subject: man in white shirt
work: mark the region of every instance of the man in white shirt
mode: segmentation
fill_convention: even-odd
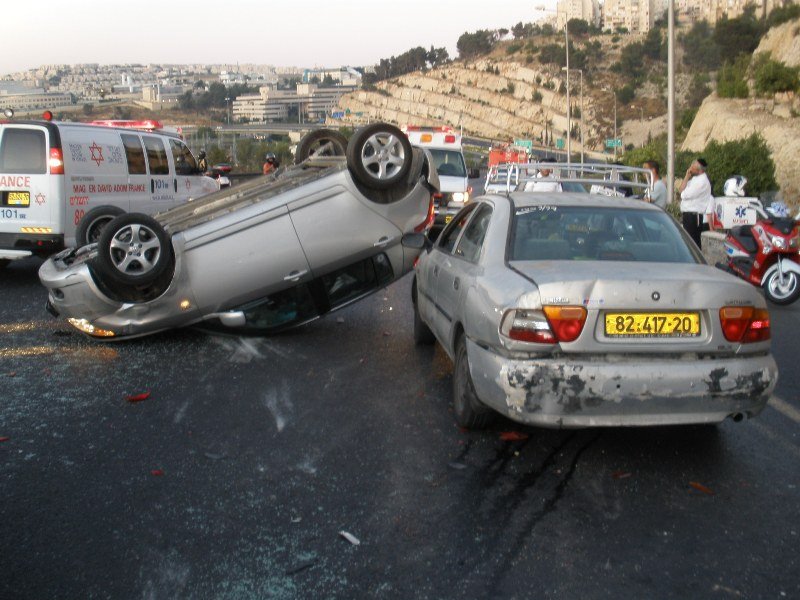
[[[552,169],[542,167],[536,175],[536,181],[528,181],[525,185],[523,191],[548,192],[561,192],[562,190],[560,182],[552,176]],[[543,158],[540,163],[549,163],[554,162],[553,158]]]
[[[652,203],[665,210],[667,206],[667,189],[663,180],[660,176],[660,166],[658,162],[653,160],[644,162],[643,167],[650,170],[653,180],[653,185],[650,191],[649,200]]]
[[[683,227],[699,247],[701,246],[701,232],[708,229],[707,223],[711,221],[710,217],[714,209],[714,202],[711,190],[711,184],[706,172],[707,163],[703,158],[697,158],[688,168],[679,189],[681,197],[680,207]]]

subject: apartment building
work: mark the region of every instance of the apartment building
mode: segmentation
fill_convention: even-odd
[[[624,29],[631,33],[647,33],[653,26],[656,19],[662,17],[666,8],[665,3],[661,0],[605,0],[602,16],[603,20],[603,29],[610,30]]]
[[[752,7],[755,11],[755,16],[764,17],[776,8],[798,3],[798,0],[676,0],[676,8],[679,18],[684,22],[691,24],[703,19],[713,25],[724,17],[731,19],[741,16],[748,7]]]
[[[600,8],[598,0],[559,0],[556,11],[556,28],[563,29],[566,23],[572,19],[580,19],[596,26],[600,26]]]

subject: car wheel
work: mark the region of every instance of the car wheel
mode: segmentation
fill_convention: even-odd
[[[76,231],[76,244],[79,247],[98,242],[103,229],[109,222],[118,216],[124,214],[123,210],[119,208],[110,206],[98,207],[91,210],[81,219]]]
[[[431,345],[436,342],[436,338],[431,330],[420,317],[418,307],[418,292],[416,279],[414,279],[412,292],[414,319],[413,337],[416,345]]]
[[[480,402],[474,388],[469,369],[465,335],[461,334],[456,342],[453,381],[453,401],[456,420],[459,426],[472,429],[482,429],[488,426],[494,418],[494,413],[487,407]]]
[[[768,300],[777,305],[787,305],[793,303],[800,297],[800,282],[796,273],[792,272],[785,273],[783,283],[781,283],[779,274],[776,269],[767,279],[763,285],[764,292]]]
[[[108,277],[111,281],[125,285],[144,286],[158,282],[173,262],[172,249],[169,237],[160,223],[150,216],[138,213],[127,213],[115,218],[104,227],[98,243],[97,270],[101,276]]]
[[[321,156],[345,156],[348,143],[347,138],[339,132],[329,129],[321,129],[310,132],[303,137],[298,144],[295,154],[295,164],[299,164],[310,158]]]
[[[402,180],[411,168],[412,156],[412,147],[406,135],[396,127],[381,122],[359,129],[350,140],[347,147],[347,163],[351,173],[358,182],[372,189],[388,189]]]

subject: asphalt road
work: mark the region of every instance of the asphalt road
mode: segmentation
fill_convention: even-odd
[[[563,431],[537,430],[502,421],[486,432],[463,432],[454,425],[450,404],[451,364],[439,348],[416,348],[412,341],[409,276],[364,301],[293,332],[270,338],[219,337],[186,330],[108,346],[87,340],[44,312],[45,295],[36,278],[37,260],[25,260],[0,273],[0,439],[0,500],[0,598],[800,598],[800,403],[796,362],[800,349],[800,306],[772,309],[774,350],[782,373],[774,401],[757,420],[711,428],[669,428]],[[500,435],[510,430],[528,438],[505,442]],[[125,397],[148,392],[149,398],[129,403]],[[342,530],[360,540],[359,546],[344,539]]]

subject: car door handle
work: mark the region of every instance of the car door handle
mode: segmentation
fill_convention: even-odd
[[[155,193],[155,180],[153,179],[151,179],[151,193]]]
[[[390,243],[394,238],[395,237],[382,236],[378,241],[373,244],[373,247],[384,247]]]
[[[174,189],[177,194],[178,186],[177,177],[176,179],[175,177],[174,182]]]
[[[308,270],[304,270],[300,271],[298,270],[294,270],[284,277],[284,281],[298,281],[302,277],[308,273]]]
[[[453,282],[453,288],[456,290],[458,290],[460,285],[460,278],[456,277]]]

